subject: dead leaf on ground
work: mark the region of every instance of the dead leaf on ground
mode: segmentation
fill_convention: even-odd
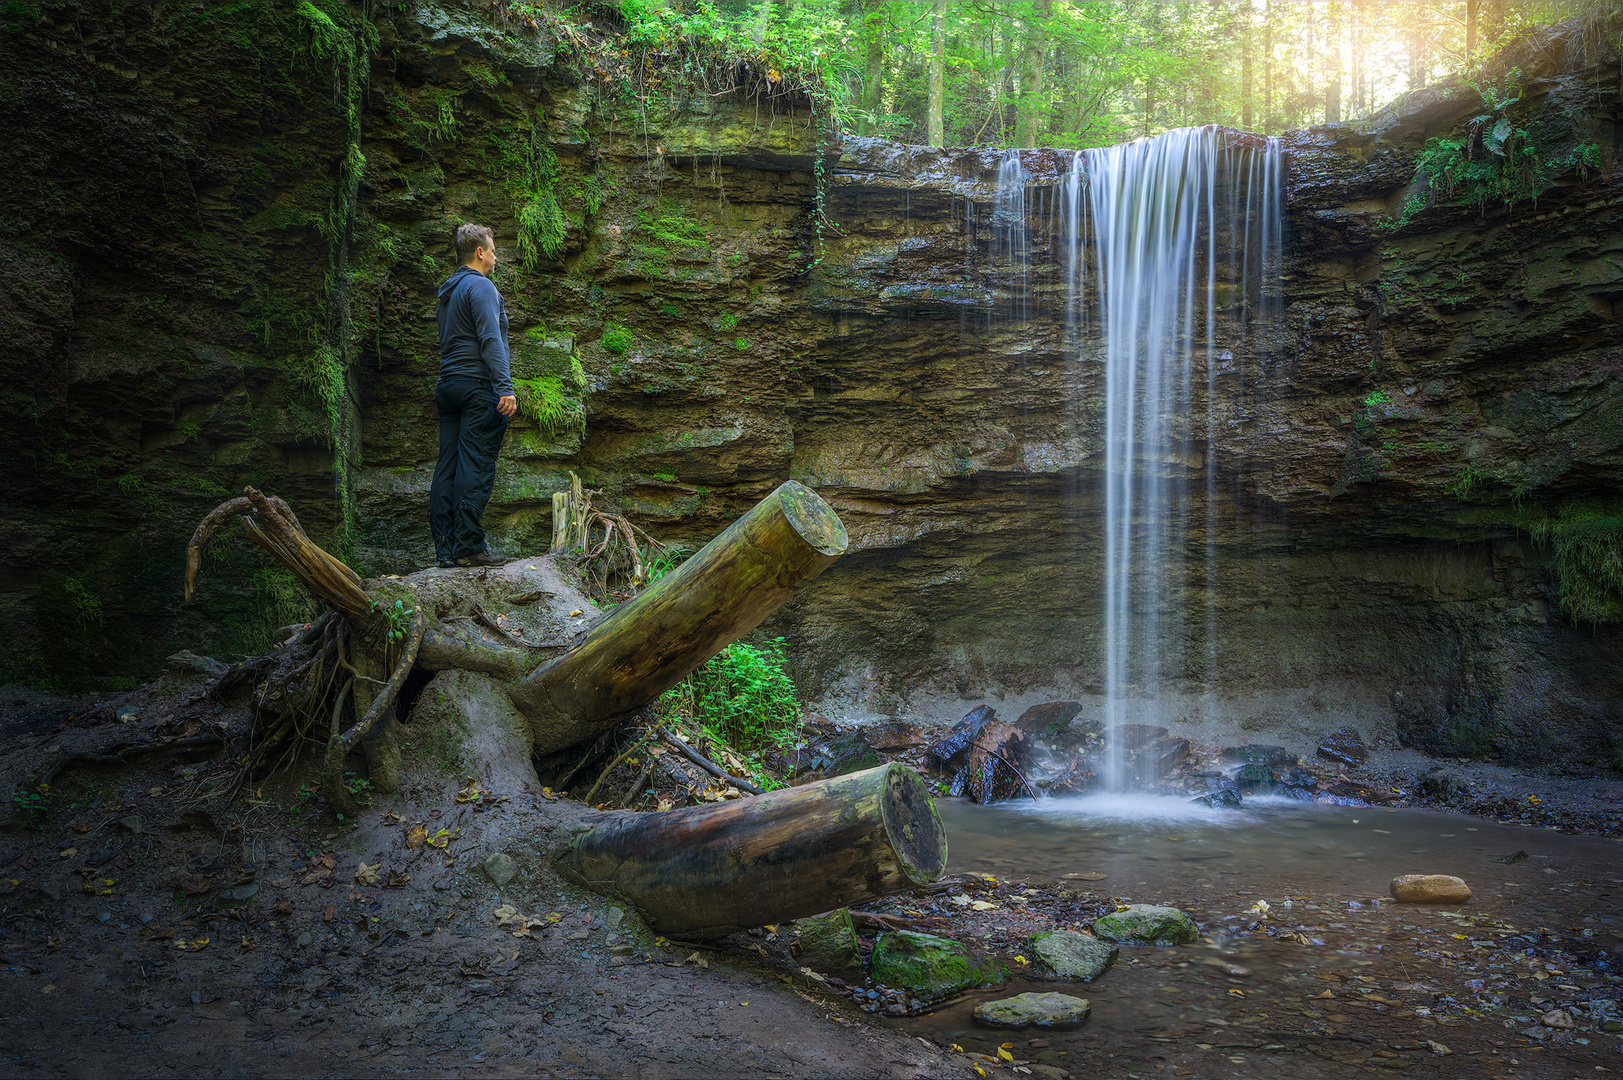
[[[406,887],[409,883],[409,876],[406,872],[392,869],[387,872],[385,887],[393,889],[402,888]]]
[[[210,943],[210,939],[207,936],[194,939],[179,939],[175,940],[174,944],[177,949],[189,951],[197,951],[202,949]]]
[[[428,846],[438,849],[445,849],[448,845],[451,838],[450,830],[442,829],[427,837],[425,841]]]
[[[95,896],[113,896],[116,879],[106,878],[90,878],[85,880],[82,887],[85,893]]]
[[[407,832],[405,840],[407,847],[414,851],[419,850],[424,846],[427,839],[426,830],[420,825],[413,825]]]
[[[982,900],[973,900],[970,905],[971,909],[977,911],[984,911],[997,909],[998,904]]]
[[[331,869],[323,867],[313,870],[302,879],[301,884],[308,885],[319,882],[329,877],[332,873]]]
[[[369,865],[363,861],[359,863],[355,875],[355,882],[364,886],[374,886],[379,884],[382,863]]]
[[[483,794],[477,779],[469,777],[465,781],[465,787],[458,791],[456,797],[456,803],[474,803],[480,800]]]
[[[81,834],[87,833],[91,831],[91,826],[78,822],[69,825],[73,832]]]
[[[697,950],[688,956],[683,962],[685,964],[693,964],[702,969],[706,969],[710,966],[708,962]]]
[[[382,824],[387,825],[395,825],[404,824],[406,819],[402,817],[395,811],[391,810],[386,813],[382,819]]]
[[[292,914],[294,910],[294,906],[290,900],[283,899],[276,902],[273,908],[273,912],[280,916],[284,916]]]
[[[335,914],[335,905],[329,904],[324,908],[322,917],[324,922],[331,922]]]
[[[157,927],[147,927],[141,931],[141,935],[144,940],[152,941],[167,940],[172,939],[174,935],[172,931]]]
[[[213,875],[186,874],[179,877],[179,885],[185,894],[194,896],[206,894],[212,887]]]
[[[76,847],[69,847],[59,852],[59,857],[63,859],[69,859],[74,857],[78,854]]]

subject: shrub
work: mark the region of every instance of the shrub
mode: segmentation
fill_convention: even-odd
[[[781,637],[758,648],[739,641],[729,646],[665,694],[665,700],[690,716],[715,737],[745,752],[791,741],[797,733],[800,711],[785,664]]]

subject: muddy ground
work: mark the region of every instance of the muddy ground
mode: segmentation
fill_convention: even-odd
[[[0,779],[15,796],[0,839],[0,1012],[7,1032],[0,1067],[19,1075],[339,1075],[959,1077],[986,1074],[1060,1076],[1345,1076],[1406,1070],[1434,1076],[1594,1076],[1623,1069],[1615,1035],[1484,1021],[1467,982],[1502,967],[1507,1010],[1556,1002],[1546,985],[1591,1002],[1617,998],[1619,934],[1582,935],[1579,912],[1553,906],[1547,928],[1467,931],[1422,919],[1397,932],[1379,908],[1235,922],[1239,894],[1130,897],[1182,902],[1209,932],[1197,947],[1135,950],[1094,986],[1072,990],[1139,1018],[1129,1035],[1055,1042],[1038,1035],[975,1032],[964,1013],[973,1001],[946,1002],[926,1016],[886,1017],[857,1007],[869,986],[860,972],[826,981],[799,968],[791,925],[702,945],[659,939],[630,911],[560,880],[543,857],[558,832],[594,813],[576,800],[484,792],[476,801],[378,802],[356,821],[337,823],[306,786],[285,780],[219,799],[234,772],[213,741],[245,718],[214,703],[200,678],[177,674],[133,694],[74,700],[13,691],[0,696]],[[1030,929],[1085,926],[1124,898],[1085,880],[998,880],[962,875],[935,889],[877,906],[860,923],[866,947],[884,926],[926,929],[1013,957]],[[1466,782],[1452,808],[1603,834],[1620,833],[1617,781],[1542,776],[1450,763]],[[162,739],[188,739],[178,750],[72,763],[43,794],[28,781],[63,756]],[[1409,936],[1401,973],[1345,959],[1358,942],[1393,932]],[[1412,778],[1433,763],[1382,754],[1363,779],[1412,797]],[[484,867],[497,835],[517,874],[499,888]],[[1294,934],[1322,943],[1342,961],[1311,961]],[[1588,897],[1589,910],[1617,911],[1610,892]],[[1615,865],[1587,869],[1598,883],[1623,877]],[[1260,980],[1275,984],[1268,1008],[1254,1007]],[[1235,976],[1208,960],[1274,974]],[[952,895],[984,899],[985,911],[950,901]]]

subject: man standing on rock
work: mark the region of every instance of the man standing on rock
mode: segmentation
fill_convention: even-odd
[[[492,491],[496,462],[508,421],[518,409],[509,369],[508,319],[502,297],[490,279],[496,260],[493,234],[487,226],[464,224],[455,233],[455,248],[460,265],[439,288],[437,314],[441,362],[434,396],[439,420],[439,454],[430,492],[430,527],[439,567],[499,565],[507,561],[489,548],[481,520]]]

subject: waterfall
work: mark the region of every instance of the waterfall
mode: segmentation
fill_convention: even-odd
[[[1103,780],[1113,791],[1127,788],[1134,778],[1122,748],[1127,723],[1165,723],[1160,693],[1185,678],[1209,687],[1219,664],[1217,578],[1219,398],[1243,389],[1242,361],[1257,358],[1278,315],[1282,186],[1281,156],[1275,139],[1259,150],[1239,148],[1217,128],[1175,130],[1152,139],[1080,152],[1058,191],[1068,247],[1060,263],[1070,295],[1069,335],[1101,350],[1103,361],[1103,679],[1108,747]],[[1190,640],[1189,616],[1198,615],[1198,644]],[[1198,496],[1203,512],[1191,522],[1192,498]]]

